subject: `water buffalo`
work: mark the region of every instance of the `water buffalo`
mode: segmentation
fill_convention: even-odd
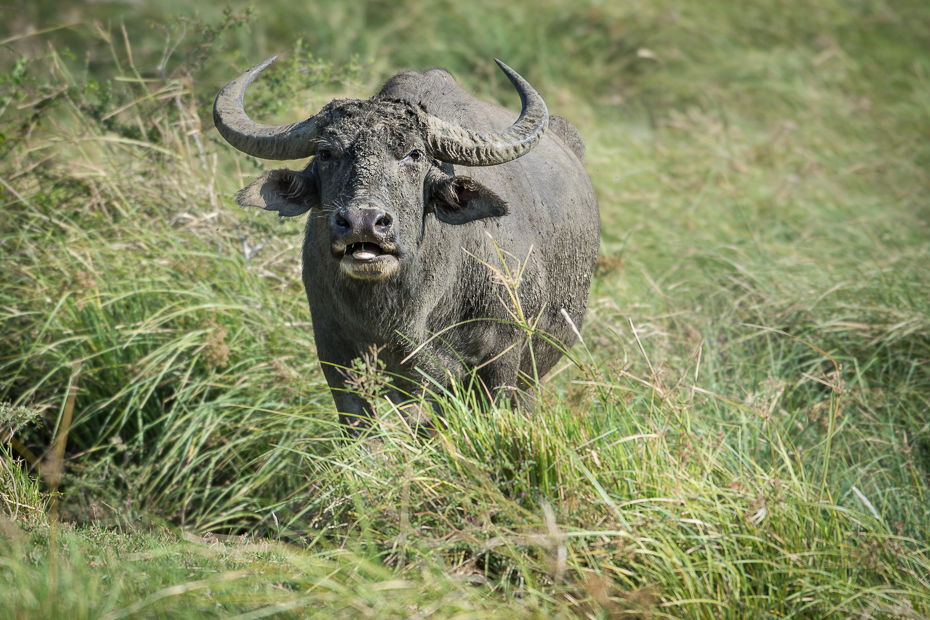
[[[584,140],[566,119],[549,115],[543,99],[521,76],[500,61],[496,61],[520,94],[521,114],[474,98],[444,69],[400,73],[388,80],[378,94],[367,100],[334,100],[308,120],[274,128],[253,122],[244,111],[243,97],[250,84],[275,58],[244,72],[220,91],[214,106],[214,122],[221,135],[236,149],[261,159],[286,160],[314,157],[303,170],[270,170],[238,193],[237,202],[292,217],[309,211],[303,248],[303,279],[309,303],[318,355],[343,424],[351,433],[370,426],[373,407],[355,390],[347,388],[347,367],[374,347],[393,381],[388,397],[398,403],[426,390],[449,385],[474,370],[479,392],[490,399],[510,396],[532,409],[532,387],[562,356],[561,348],[571,346],[584,319],[600,229],[597,199],[584,166]],[[548,338],[534,337],[529,347],[526,330],[514,320],[515,307],[501,277],[521,271],[518,293],[521,316]]]

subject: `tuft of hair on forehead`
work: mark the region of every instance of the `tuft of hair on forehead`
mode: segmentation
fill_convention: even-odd
[[[374,98],[366,100],[335,100],[325,106],[317,116],[317,123],[339,141],[351,142],[361,134],[383,133],[387,139],[395,141],[405,134],[422,133],[426,130],[423,113],[426,109],[421,105],[398,99],[381,99]]]
[[[374,117],[389,119],[396,122],[410,122],[422,125],[421,116],[427,110],[422,103],[414,104],[406,100],[394,99],[382,99],[373,98],[366,100],[335,100],[324,106],[317,116],[320,120],[325,120],[331,122],[346,119],[357,119],[368,120]]]

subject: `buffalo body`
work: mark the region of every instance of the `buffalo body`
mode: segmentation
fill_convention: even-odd
[[[238,202],[294,216],[309,212],[303,249],[303,279],[310,307],[318,355],[343,424],[352,429],[365,428],[372,415],[371,405],[348,382],[353,360],[375,351],[393,380],[388,397],[398,403],[476,372],[478,389],[488,398],[513,397],[532,408],[532,386],[554,366],[582,326],[599,240],[599,217],[596,196],[584,167],[584,143],[577,130],[561,117],[549,117],[540,97],[519,76],[501,64],[525,101],[522,114],[474,98],[444,69],[396,74],[371,100],[334,100],[308,121],[281,128],[262,127],[249,120],[242,108],[242,94],[266,62],[230,84],[219,96],[214,110],[218,128],[236,148],[260,157],[284,159],[314,155],[303,171],[270,171],[239,193]],[[540,333],[528,345],[526,324]]]

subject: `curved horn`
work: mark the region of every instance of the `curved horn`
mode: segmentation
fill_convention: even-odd
[[[501,61],[494,60],[507,76],[520,95],[522,106],[521,114],[515,123],[504,131],[487,133],[468,130],[433,116],[427,118],[428,135],[427,139],[435,157],[441,161],[468,166],[487,166],[501,164],[518,158],[530,151],[542,137],[548,126],[548,111],[543,99],[521,76]]]
[[[246,90],[261,72],[276,60],[276,56],[257,65],[245,72],[225,86],[218,95],[215,101],[213,111],[214,123],[222,137],[235,148],[249,155],[263,159],[276,160],[289,160],[305,158],[314,154],[316,150],[316,129],[315,116],[303,121],[281,126],[266,126],[252,121],[245,112],[243,100]]]

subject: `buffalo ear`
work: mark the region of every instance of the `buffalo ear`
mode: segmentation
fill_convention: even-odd
[[[508,212],[508,204],[491,190],[482,184],[471,178],[463,176],[457,176],[450,178],[446,178],[433,185],[430,197],[430,203],[440,221],[453,225],[463,224],[483,218],[505,216]]]
[[[315,177],[291,170],[274,170],[264,174],[238,193],[236,200],[239,205],[245,207],[256,207],[267,210],[276,211],[283,217],[299,216],[320,203],[319,190]]]

